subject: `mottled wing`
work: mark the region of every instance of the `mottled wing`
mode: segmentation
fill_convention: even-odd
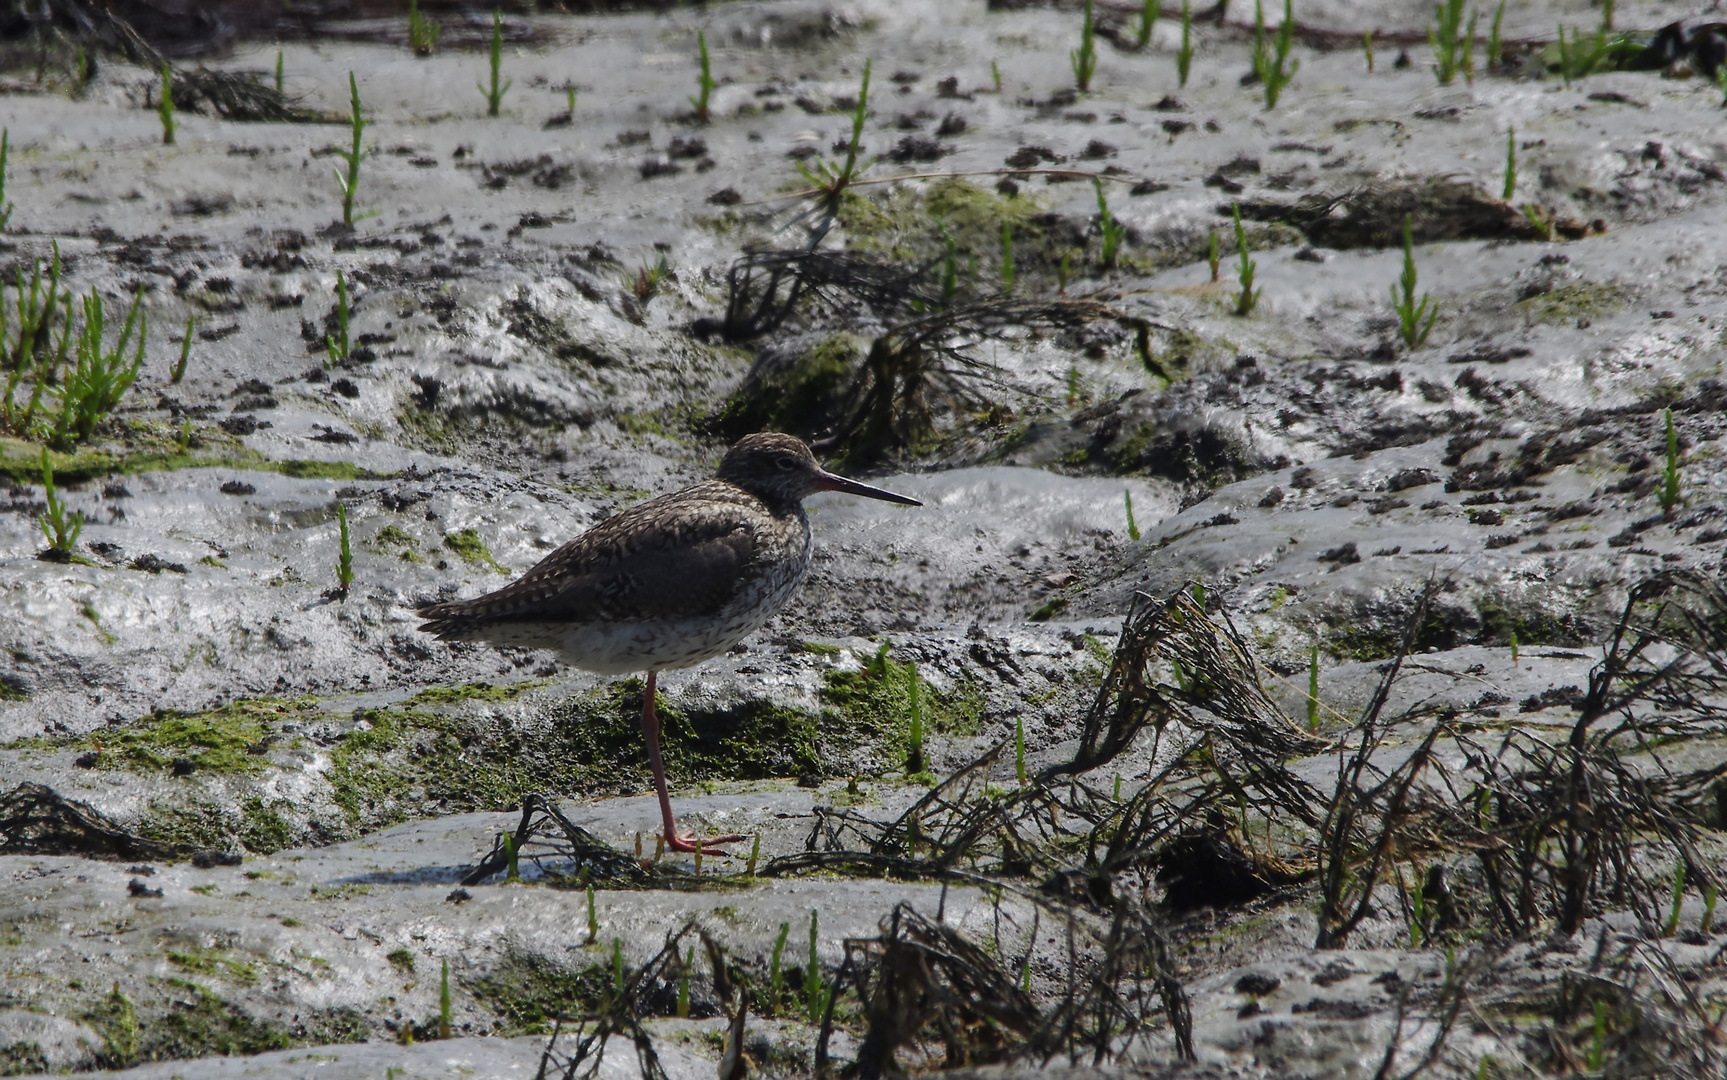
[[[474,600],[431,606],[420,612],[428,620],[420,629],[455,638],[490,624],[536,622],[573,623],[642,621],[713,616],[732,598],[757,552],[756,535],[747,503],[724,492],[703,492],[702,486],[642,504],[604,522],[555,551],[515,583]]]

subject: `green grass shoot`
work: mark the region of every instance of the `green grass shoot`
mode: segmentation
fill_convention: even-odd
[[[1016,272],[1013,251],[1013,244],[1011,223],[1003,219],[1001,226],[1001,279],[1003,293],[1011,293],[1014,288]]]
[[[591,945],[596,942],[599,927],[597,913],[595,890],[591,882],[586,887],[588,940],[586,945]]]
[[[157,109],[163,132],[162,141],[164,145],[174,145],[177,126],[172,95],[172,76],[170,66],[164,61],[161,68],[159,97]]]
[[[1509,643],[1512,663],[1515,665],[1519,663],[1519,640],[1516,632],[1514,629],[1509,632]]]
[[[449,984],[449,967],[447,958],[442,961],[441,973],[439,1007],[439,1038],[446,1040],[451,1037],[452,1000]]]
[[[43,448],[41,460],[41,472],[45,493],[46,511],[39,516],[39,524],[49,544],[49,550],[62,559],[68,559],[71,555],[84,521],[81,511],[68,514],[66,503],[56,492],[48,451]]]
[[[344,505],[337,503],[340,541],[340,550],[337,574],[340,591],[345,597],[354,578],[349,526]],[[519,880],[519,876],[516,872],[513,838],[506,834],[505,842],[510,868],[508,880]]]
[[[1405,346],[1412,350],[1421,346],[1427,338],[1437,316],[1437,303],[1428,295],[1423,295],[1417,303],[1416,296],[1417,273],[1413,255],[1412,216],[1406,213],[1403,224],[1403,267],[1399,282],[1391,290],[1393,306],[1399,320],[1400,336]]]
[[[57,449],[68,450],[92,437],[99,424],[117,406],[142,369],[147,337],[147,317],[142,310],[143,286],[138,287],[117,341],[111,351],[105,344],[104,303],[95,287],[81,302],[83,318],[75,338],[74,362],[62,373],[58,403],[45,440]],[[131,347],[136,330],[136,349]]]
[[[521,880],[519,871],[517,850],[514,835],[507,832],[502,837],[506,856],[507,870],[505,882],[517,882]],[[345,555],[347,551],[346,532],[347,534],[345,508],[339,507],[342,521],[344,541],[343,546]],[[352,576],[350,571],[346,574],[350,581]],[[343,561],[351,563],[351,558]],[[344,592],[347,584],[344,582]]]
[[[336,275],[336,308],[338,333],[334,336],[326,335],[326,344],[330,368],[348,360],[351,354],[350,329],[350,311],[347,288],[342,270],[338,267]]]
[[[171,383],[178,384],[182,381],[188,364],[196,321],[196,315],[189,315],[187,320],[180,353],[178,358],[171,371]]]
[[[819,190],[830,213],[837,211],[840,197],[858,175],[869,167],[869,163],[860,164],[861,138],[868,112],[868,96],[872,61],[866,58],[859,92],[852,115],[852,129],[845,161],[841,163],[821,161],[812,169],[800,160],[796,165],[804,178]]]
[[[1182,15],[1181,43],[1176,55],[1178,86],[1184,89],[1189,77],[1194,50],[1191,41],[1191,26],[1192,22],[1190,0],[1183,0]]]
[[[572,84],[566,86],[567,106],[566,115],[573,120],[576,102],[577,88]]]
[[[1080,48],[1070,52],[1070,66],[1075,77],[1078,90],[1083,93],[1088,92],[1097,67],[1097,61],[1095,45],[1095,28],[1093,14],[1093,0],[1084,0]]]
[[[1661,937],[1672,937],[1677,931],[1682,908],[1685,877],[1685,867],[1682,861],[1675,865],[1670,914],[1662,930]]]
[[[1143,49],[1149,44],[1155,22],[1159,12],[1158,0],[1143,0],[1136,29],[1136,42],[1138,48]]]
[[[502,46],[501,9],[495,9],[489,57],[490,63],[490,88],[477,84],[478,88],[487,101],[487,117],[498,117],[501,101],[504,95],[513,85],[513,80],[506,81],[500,88],[501,56]]]
[[[1435,24],[1429,24],[1427,32],[1430,46],[1436,61],[1433,68],[1440,85],[1449,86],[1463,69],[1462,52],[1464,48],[1473,49],[1473,32],[1466,46],[1462,40],[1463,16],[1465,0],[1440,0],[1435,9]]]
[[[1487,46],[1487,62],[1489,72],[1497,72],[1503,65],[1503,39],[1501,31],[1505,8],[1505,0],[1500,0],[1491,25]]]
[[[1121,799],[1122,776],[1117,771],[1114,775],[1114,780],[1112,800],[1119,803]]]
[[[1606,1002],[1598,999],[1594,1004],[1594,1012],[1592,1042],[1587,1055],[1587,1067],[1589,1072],[1597,1074],[1601,1072],[1605,1057],[1606,1011]]]
[[[1368,73],[1373,73],[1375,69],[1375,61],[1372,36],[1372,30],[1363,30],[1362,41],[1364,54]]]
[[[694,947],[691,946],[680,967],[676,1003],[676,1015],[681,1018],[687,1018],[690,1013],[690,973],[694,963]]]
[[[1506,148],[1506,161],[1503,180],[1502,199],[1506,202],[1510,203],[1515,194],[1517,175],[1515,128],[1508,128]]]
[[[908,661],[906,672],[910,726],[908,740],[909,746],[905,768],[906,773],[914,776],[925,772],[926,768],[924,744],[924,719],[921,698],[920,682],[915,661]]]
[[[1124,496],[1128,535],[1131,542],[1138,542],[1141,538],[1141,534],[1136,524],[1130,490],[1124,490]]]
[[[1269,49],[1263,45],[1263,10],[1257,6],[1260,0],[1255,0],[1259,34],[1254,55],[1254,71],[1262,83],[1266,110],[1275,108],[1283,90],[1299,70],[1300,62],[1289,57],[1293,42],[1292,0],[1285,0],[1283,21],[1277,31]]]
[[[1311,648],[1306,706],[1307,725],[1309,732],[1318,732],[1320,722],[1319,679],[1319,645],[1316,641]]]
[[[614,991],[621,995],[625,986],[625,968],[621,938],[614,937],[612,944],[611,964],[612,970]]]
[[[808,957],[805,968],[804,998],[809,1022],[813,1024],[819,1023],[826,1010],[828,994],[823,982],[818,951],[818,912],[813,908],[810,920]]]
[[[710,122],[709,100],[711,92],[717,84],[711,75],[710,58],[704,31],[698,31],[699,63],[698,86],[698,95],[689,98],[694,110],[695,119],[700,123],[705,124]]]
[[[1025,756],[1025,741],[1023,717],[1016,718],[1014,742],[1016,777],[1019,785],[1023,787],[1027,785],[1028,781]]]
[[[992,78],[995,92],[999,94],[1002,89],[1002,80],[997,61],[992,60],[991,64]]]
[[[1094,184],[1099,213],[1100,246],[1099,265],[1105,269],[1113,268],[1116,264],[1126,233],[1126,227],[1116,222],[1108,206],[1100,179],[1094,178]]]
[[[411,51],[417,56],[424,57],[432,55],[435,50],[442,28],[440,24],[421,15],[418,9],[418,0],[409,0],[408,14],[409,24],[409,43]]]
[[[1215,283],[1220,280],[1220,253],[1217,233],[1214,229],[1209,232],[1207,257],[1210,273],[1210,282]]]
[[[284,51],[279,48],[277,54],[274,75],[274,88],[277,94],[281,95],[284,90]]]
[[[343,223],[351,226],[354,221],[354,206],[360,171],[360,163],[366,155],[362,147],[362,134],[368,123],[362,116],[361,102],[354,73],[350,71],[349,76],[351,96],[351,107],[349,121],[352,139],[351,149],[337,152],[347,166],[346,176],[338,169],[336,174],[343,196]]]
[[[0,231],[4,230],[7,226],[14,208],[13,204],[6,201],[5,190],[6,183],[7,161],[9,154],[9,129],[0,129]]]
[[[783,1000],[784,995],[782,961],[783,952],[789,936],[790,922],[782,922],[771,954],[770,965],[770,1007],[777,1010]]]
[[[1241,288],[1236,297],[1234,314],[1241,317],[1248,317],[1256,306],[1263,289],[1257,290],[1253,287],[1257,263],[1250,258],[1246,236],[1239,212],[1239,205],[1232,203],[1233,226],[1238,252],[1238,282]]]
[[[1673,422],[1671,408],[1665,411],[1666,456],[1661,485],[1658,491],[1658,502],[1664,513],[1670,513],[1681,504],[1681,490],[1677,432]]]

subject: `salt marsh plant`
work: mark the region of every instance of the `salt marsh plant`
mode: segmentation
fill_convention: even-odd
[[[782,955],[789,936],[790,922],[782,922],[771,954],[770,965],[769,987],[771,996],[769,1005],[770,1009],[776,1010],[783,999],[783,982]]]
[[[417,0],[409,0],[408,15],[409,22],[408,27],[410,49],[416,56],[425,57],[432,56],[442,29],[440,24],[419,14]]]
[[[1190,0],[1183,0],[1182,15],[1181,44],[1176,55],[1178,79],[1178,86],[1184,89],[1189,77],[1194,50],[1191,41],[1192,22]]]
[[[1207,256],[1211,282],[1216,284],[1220,279],[1220,253],[1217,232],[1211,229],[1208,239],[1208,252]]]
[[[1100,247],[1099,264],[1102,269],[1110,269],[1115,266],[1126,234],[1126,227],[1116,222],[1108,206],[1103,190],[1101,180],[1094,178],[1094,184],[1099,213]]]
[[[710,57],[705,38],[705,32],[698,31],[699,60],[698,95],[689,98],[694,110],[695,119],[700,123],[705,124],[710,122],[709,100],[711,92],[717,84],[711,75]]]
[[[926,771],[924,740],[924,722],[919,679],[915,661],[908,661],[906,678],[908,683],[908,708],[910,724],[908,739],[909,748],[905,768],[906,775],[913,777]]]
[[[1096,70],[1097,62],[1095,43],[1095,28],[1093,14],[1093,0],[1085,0],[1083,10],[1080,48],[1070,52],[1070,64],[1080,93],[1089,92],[1090,85]]]
[[[1130,541],[1137,542],[1141,539],[1141,534],[1136,524],[1130,490],[1124,490],[1124,496],[1127,530]]]
[[[105,344],[104,303],[95,288],[81,302],[83,319],[75,340],[75,361],[63,374],[59,391],[59,403],[46,440],[58,449],[70,449],[91,437],[102,420],[116,407],[141,370],[146,347],[147,319],[142,310],[143,287],[138,288],[116,343],[110,351]],[[131,345],[136,330],[136,347]]]
[[[1586,42],[1580,31],[1572,31],[1568,41],[1565,27],[1561,24],[1558,28],[1558,46],[1560,73],[1566,85],[1592,74],[1607,58],[1613,47],[1608,35],[1608,24],[1604,21],[1598,28],[1593,40]]]
[[[447,959],[442,960],[439,1003],[439,1038],[448,1040],[451,1036],[452,1002],[449,984],[449,967]]]
[[[346,175],[337,169],[336,176],[343,195],[343,223],[350,226],[354,223],[354,206],[360,172],[360,166],[365,154],[362,145],[363,132],[368,123],[363,117],[355,74],[351,70],[349,74],[351,98],[351,105],[349,121],[352,141],[350,150],[338,150],[338,155],[347,165]]]
[[[808,958],[805,969],[804,995],[807,1019],[813,1024],[820,1023],[826,1010],[829,993],[822,978],[818,950],[818,912],[813,908],[810,921]]]
[[[41,472],[45,493],[46,511],[39,515],[39,525],[49,544],[47,556],[51,559],[68,562],[85,519],[80,511],[68,514],[65,502],[57,494],[48,453],[44,448],[41,459]]]
[[[1508,128],[1506,151],[1506,160],[1503,183],[1502,198],[1505,202],[1510,202],[1514,196],[1516,184],[1516,145],[1514,128]]]
[[[1727,64],[1722,64],[1717,66],[1715,78],[1717,86],[1723,96],[1722,107],[1727,109]],[[4,223],[4,218],[0,216],[0,228]],[[8,214],[11,207],[7,207]]]
[[[1666,456],[1662,482],[1658,491],[1658,502],[1664,513],[1669,513],[1681,503],[1680,475],[1677,433],[1674,424],[1671,409],[1667,409],[1665,415]]]
[[[171,371],[171,383],[178,385],[182,380],[188,364],[196,321],[196,316],[188,316],[182,341],[182,347],[178,358]]]
[[[1293,42],[1292,0],[1285,0],[1283,20],[1269,48],[1264,43],[1262,0],[1256,0],[1256,25],[1258,33],[1253,61],[1255,73],[1263,85],[1266,110],[1274,109],[1282,92],[1300,68],[1299,61],[1288,58]]]
[[[803,177],[820,191],[829,214],[837,212],[840,197],[858,175],[868,167],[868,163],[860,163],[861,137],[867,115],[868,95],[872,61],[866,58],[859,91],[852,114],[852,129],[844,162],[819,161],[813,169],[800,160],[796,165]]]
[[[1320,724],[1319,683],[1319,645],[1316,641],[1311,648],[1306,703],[1306,715],[1308,731],[1317,733]]]
[[[1433,68],[1440,85],[1449,86],[1460,72],[1473,62],[1466,54],[1472,54],[1475,37],[1476,13],[1471,13],[1465,33],[1463,18],[1464,0],[1441,0],[1435,8],[1435,23],[1428,26],[1428,39],[1436,61]]]
[[[277,54],[274,75],[274,88],[277,94],[282,95],[284,88],[284,51],[279,48]]]
[[[1241,288],[1236,297],[1234,312],[1237,316],[1246,317],[1253,311],[1263,290],[1256,290],[1253,286],[1257,263],[1250,258],[1245,232],[1240,217],[1238,204],[1232,204],[1233,225],[1238,254],[1238,282]]]
[[[498,117],[502,97],[514,83],[512,79],[500,86],[501,54],[502,46],[501,9],[494,9],[494,22],[490,48],[490,88],[477,84],[478,88],[487,101],[487,117]]]
[[[0,128],[0,232],[7,227],[14,205],[6,200],[5,193],[7,162],[9,151],[9,129]]]
[[[1501,68],[1503,61],[1503,39],[1501,31],[1505,8],[1505,0],[1500,0],[1490,30],[1487,46],[1487,62],[1489,72],[1496,72]]]
[[[1399,282],[1391,290],[1394,309],[1399,319],[1400,338],[1408,349],[1420,348],[1428,336],[1437,314],[1437,305],[1430,295],[1425,295],[1417,302],[1415,293],[1417,273],[1413,256],[1412,223],[1411,216],[1406,213],[1403,225],[1403,267]]]
[[[347,361],[352,353],[349,333],[350,313],[347,289],[343,273],[339,267],[336,274],[336,295],[337,335],[326,335],[326,344],[329,363],[328,367],[334,367]]]
[[[163,132],[162,141],[164,145],[174,145],[177,126],[175,119],[172,95],[172,76],[168,62],[163,62],[160,74],[160,91],[157,109]]]
[[[0,431],[27,438],[35,434],[37,412],[42,403],[45,390],[56,381],[70,349],[72,336],[71,299],[60,292],[60,261],[58,245],[54,242],[44,291],[42,262],[34,260],[30,281],[27,289],[22,265],[16,269],[16,294],[9,317],[4,295],[0,295],[0,371],[5,377],[4,395],[0,399]],[[27,377],[33,383],[29,397],[23,404],[16,401],[19,388]]]
[[[337,571],[339,592],[345,597],[354,578],[349,526],[344,505],[338,503],[337,512],[340,534],[340,550]],[[509,856],[510,872],[507,880],[519,879],[516,869],[513,846],[510,834],[505,833],[505,837]]]
[[[591,882],[586,885],[587,917],[588,939],[586,945],[592,945],[596,942],[599,927],[597,916],[596,899],[594,887]]]
[[[1371,30],[1364,30],[1362,37],[1362,42],[1367,70],[1370,74],[1374,72],[1375,66],[1375,60]]]
[[[1660,936],[1664,938],[1671,937],[1676,933],[1680,919],[1684,893],[1685,871],[1683,860],[1675,864],[1670,913],[1666,922],[1662,928]]]
[[[1136,30],[1136,44],[1141,49],[1146,48],[1149,43],[1155,22],[1159,12],[1158,0],[1143,0]]]
[[[1023,717],[1016,717],[1014,740],[1016,780],[1022,788],[1026,786],[1028,781],[1025,752],[1025,741],[1023,721]]]

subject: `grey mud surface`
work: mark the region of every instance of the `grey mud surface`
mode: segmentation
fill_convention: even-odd
[[[124,994],[146,1032],[182,1011],[205,1024],[189,1059],[137,1065],[134,1078],[532,1076],[544,1044],[482,988],[510,971],[569,971],[647,959],[690,917],[764,970],[781,923],[799,937],[817,909],[824,965],[903,900],[933,917],[939,886],[811,876],[697,892],[600,890],[592,942],[584,894],[540,879],[452,891],[513,821],[523,784],[463,795],[462,764],[531,759],[534,742],[575,731],[610,694],[627,733],[631,693],[535,653],[438,644],[416,631],[415,606],[493,589],[615,510],[703,477],[725,447],[701,425],[745,379],[755,352],[689,332],[724,309],[727,265],[748,245],[796,243],[809,206],[788,151],[841,141],[864,58],[873,59],[871,157],[955,114],[965,121],[933,164],[876,163],[866,176],[1000,170],[1020,146],[1042,146],[1074,168],[1121,170],[1107,191],[1132,255],[1113,275],[1075,277],[1151,323],[1173,379],[1151,376],[1127,337],[1014,339],[983,348],[1007,422],[939,408],[934,448],[880,461],[870,480],[925,501],[916,511],[828,495],[811,500],[817,559],[805,588],[773,623],[726,658],[661,680],[668,703],[697,717],[764,703],[820,715],[835,672],[858,672],[884,643],[969,714],[929,746],[937,776],[1024,726],[1031,767],[1063,760],[1135,593],[1163,596],[1197,580],[1251,641],[1273,700],[1301,719],[1310,649],[1320,646],[1324,735],[1360,711],[1422,585],[1442,581],[1435,623],[1395,704],[1432,699],[1488,721],[1561,731],[1631,584],[1662,568],[1719,572],[1727,539],[1722,363],[1727,356],[1727,130],[1717,89],[1651,72],[1434,84],[1424,46],[1403,71],[1386,45],[1371,76],[1357,48],[1295,49],[1303,66],[1274,112],[1246,85],[1247,37],[1200,25],[1191,82],[1175,86],[1176,25],[1163,19],[1144,53],[1102,43],[1094,92],[1063,105],[1076,12],[978,3],[784,0],[650,14],[512,17],[502,117],[477,106],[484,54],[449,48],[426,60],[355,35],[283,47],[288,89],[314,109],[342,111],[354,69],[370,123],[355,232],[332,229],[339,126],[235,123],[182,113],[178,145],[161,146],[142,71],[113,60],[78,99],[11,78],[0,104],[12,141],[4,273],[59,248],[73,287],[121,296],[143,284],[152,337],[145,371],[98,445],[118,463],[62,490],[87,520],[76,564],[42,562],[32,447],[0,439],[12,475],[0,529],[0,786],[43,783],[129,827],[243,853],[239,867],[0,855],[0,1065],[90,1071],[113,1046],[111,1003]],[[1182,916],[1175,965],[1192,998],[1198,1065],[1177,1067],[1165,1032],[1122,1067],[1221,1076],[1372,1077],[1393,1037],[1418,1057],[1431,1021],[1397,1022],[1394,986],[1438,984],[1447,957],[1407,946],[1395,911],[1380,912],[1340,954],[1314,951],[1312,897],[1297,889],[1250,909]],[[1424,348],[1397,346],[1388,297],[1399,251],[1311,247],[1289,226],[1251,225],[1262,299],[1251,319],[1233,316],[1232,255],[1213,284],[1202,252],[1226,204],[1446,176],[1498,193],[1507,126],[1520,141],[1517,201],[1605,229],[1582,240],[1455,239],[1418,245],[1420,285],[1440,306]],[[884,746],[820,742],[814,788],[769,768],[756,780],[684,773],[673,801],[693,825],[762,836],[762,858],[801,850],[818,802],[890,816],[919,796]],[[161,709],[193,713],[261,699],[275,704],[243,769],[130,765],[114,748]],[[371,710],[414,711],[463,735],[439,787],[404,762],[401,788],[346,802],[341,755]],[[657,820],[642,762],[628,755],[546,787],[576,822],[626,850]],[[1027,908],[952,888],[945,919],[1052,974],[1066,945]],[[1298,2],[1298,19],[1351,34],[1423,30],[1431,4]],[[670,1077],[713,1076],[723,1024],[708,1018],[650,1021]],[[1051,231],[1091,228],[1093,187],[1027,176],[1019,188]],[[796,1019],[751,1028],[759,1067],[797,1074],[815,1033]],[[353,337],[372,358],[326,372],[322,346],[340,270],[354,295]],[[1594,25],[1597,8],[1542,0],[1506,12],[1508,39]],[[1664,945],[1717,1013],[1724,991],[1719,935]],[[1452,1076],[1520,1053],[1485,1026],[1458,1032],[1439,1068]],[[1655,500],[1670,405],[1683,451],[1684,508],[1663,516]],[[1585,959],[1524,941],[1503,962],[1547,986]],[[714,123],[687,117],[697,28],[714,47]],[[441,962],[453,986],[453,1040],[401,1045],[403,1026],[437,1020]],[[1677,2],[1620,3],[1620,25],[1653,28],[1700,11]],[[337,596],[338,502],[352,525],[356,582]],[[662,253],[673,276],[646,304],[630,285]],[[248,45],[214,67],[272,68],[276,46]],[[1149,745],[1115,762],[1130,793],[1154,765]],[[187,316],[199,319],[185,381],[168,381]],[[1237,982],[1254,972],[1277,980],[1247,1019]],[[1289,763],[1329,791],[1335,755]],[[579,89],[573,123],[549,128],[569,81]],[[467,529],[490,556],[467,559],[449,541]],[[671,159],[672,139],[694,135],[705,153]],[[791,334],[762,348],[808,350],[821,338]],[[1610,915],[1582,936],[1636,933]],[[608,1078],[637,1074],[628,1053],[605,1062]],[[421,693],[488,684],[454,702]]]

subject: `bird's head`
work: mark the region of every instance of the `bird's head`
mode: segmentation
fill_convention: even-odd
[[[839,491],[864,497],[919,507],[919,501],[835,475],[823,469],[807,445],[796,437],[778,433],[756,433],[744,437],[727,452],[718,469],[717,476],[747,491],[771,505],[795,504],[820,491]]]

